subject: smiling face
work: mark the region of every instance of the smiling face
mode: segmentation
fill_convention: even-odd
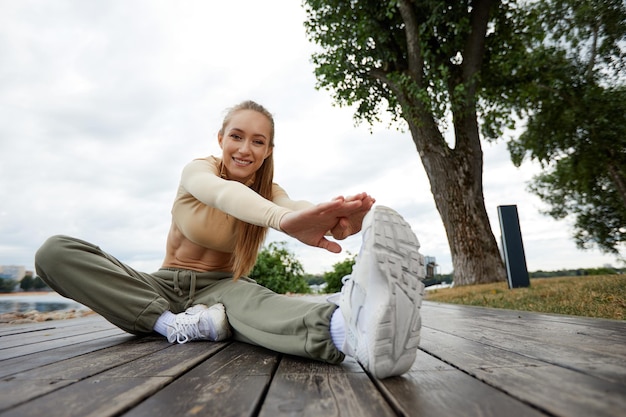
[[[223,163],[228,178],[244,183],[248,181],[260,167],[273,150],[273,130],[271,122],[266,115],[254,110],[245,109],[237,111],[230,115],[223,127],[218,134],[218,141],[222,150]]]

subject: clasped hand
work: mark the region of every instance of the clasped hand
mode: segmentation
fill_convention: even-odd
[[[289,235],[308,245],[322,248],[334,253],[341,253],[341,246],[336,242],[328,240],[325,235],[329,232],[336,239],[341,240],[360,231],[363,219],[375,202],[374,198],[365,193],[361,193],[350,197],[338,197],[328,202],[322,203],[307,209],[299,210],[287,214],[281,219],[280,228]]]

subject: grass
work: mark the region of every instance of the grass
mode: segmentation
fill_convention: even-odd
[[[531,279],[531,287],[525,288],[509,289],[506,282],[466,286],[432,290],[427,291],[426,300],[439,302],[538,312],[626,320],[626,275],[600,275],[598,276],[550,278]]]

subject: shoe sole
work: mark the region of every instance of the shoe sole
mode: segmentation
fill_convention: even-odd
[[[371,334],[374,340],[370,342],[368,370],[376,377],[380,379],[404,373],[409,370],[414,362],[420,338],[421,319],[420,310],[424,289],[424,257],[418,252],[419,242],[408,223],[395,210],[382,206],[376,206],[366,242],[375,261],[376,273],[371,275],[377,282],[370,282],[368,288],[375,289],[373,294],[366,294],[366,304],[378,305],[368,322],[376,325],[376,330]]]

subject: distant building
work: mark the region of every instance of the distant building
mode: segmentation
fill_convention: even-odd
[[[425,279],[430,279],[434,278],[437,274],[437,270],[436,258],[431,256],[426,256],[424,257],[425,267]]]
[[[323,293],[324,293],[326,288],[328,285],[325,281],[324,283],[317,285],[319,284],[314,284],[309,286],[312,293],[316,294]]]
[[[17,281],[21,281],[25,276],[27,271],[26,271],[24,266],[8,265],[0,265],[0,278],[8,279],[12,279]]]

